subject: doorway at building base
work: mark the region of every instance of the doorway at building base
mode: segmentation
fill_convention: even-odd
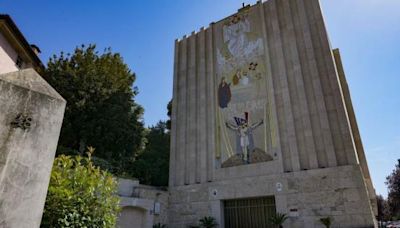
[[[242,199],[224,200],[224,224],[226,228],[244,228],[242,227],[251,228],[274,227],[270,222],[270,218],[276,214],[275,201],[274,195],[269,197],[255,198]]]

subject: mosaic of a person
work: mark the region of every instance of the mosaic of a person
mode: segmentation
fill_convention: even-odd
[[[227,83],[225,77],[222,77],[218,89],[218,99],[219,107],[222,108],[227,108],[228,105],[231,99],[231,96],[230,83]]]
[[[237,140],[236,144],[237,154],[242,156],[242,158],[246,163],[250,163],[249,159],[254,149],[253,130],[254,130],[259,126],[263,124],[263,120],[261,120],[255,123],[251,124],[249,123],[248,118],[248,114],[246,111],[245,115],[245,119],[237,117],[234,117],[236,124],[236,126],[226,122],[226,127],[236,132],[237,134]]]

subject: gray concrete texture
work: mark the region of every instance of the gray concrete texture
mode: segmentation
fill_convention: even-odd
[[[221,140],[217,123],[217,110],[218,64],[216,59],[225,19],[175,41],[175,50],[170,167],[170,223],[172,227],[183,227],[206,215],[216,216],[220,224],[223,220],[221,208],[224,199],[241,198],[260,196],[275,195],[278,211],[287,213],[294,204],[301,214],[298,218],[291,218],[289,227],[320,227],[316,221],[322,216],[334,216],[336,226],[345,227],[374,227],[375,194],[370,177],[347,85],[338,52],[334,55],[330,45],[320,5],[318,0],[270,0],[265,2],[260,2],[246,9],[246,13],[255,19],[263,41],[264,52],[266,99],[271,110],[269,124],[275,128],[274,135],[275,144],[270,148],[275,160],[267,162],[226,168],[221,168],[217,161],[216,156]],[[219,198],[211,198],[209,191],[211,186],[215,186],[220,194]],[[276,182],[282,183],[285,189],[279,194],[273,191]]]
[[[275,195],[277,211],[288,214],[290,218],[285,222],[284,227],[298,228],[323,228],[324,226],[319,222],[319,218],[328,216],[332,218],[332,227],[373,227],[372,213],[360,168],[356,166],[341,166],[331,168],[311,170],[287,173],[258,175],[250,175],[246,177],[228,179],[210,182],[203,184],[181,186],[170,188],[169,209],[169,227],[186,227],[190,224],[196,224],[199,218],[210,215],[216,218],[219,224],[224,228],[223,209],[223,200],[230,199],[250,198]],[[298,216],[290,216],[290,209],[298,210]],[[281,190],[277,187],[280,182]]]
[[[120,197],[120,205],[122,209],[118,219],[117,227],[122,228],[137,227],[150,228],[156,223],[164,224],[168,223],[168,213],[169,194],[165,189],[158,187],[144,185],[140,185],[138,180],[134,180],[119,178],[118,194]],[[155,205],[159,204],[159,211],[155,212]]]
[[[0,75],[0,227],[11,228],[26,228],[39,227],[41,220],[52,166],[62,123],[66,101],[32,69],[23,70]]]

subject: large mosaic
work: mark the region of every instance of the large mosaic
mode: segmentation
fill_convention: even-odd
[[[269,112],[266,85],[266,70],[264,61],[264,47],[260,25],[252,22],[257,20],[248,12],[242,12],[218,23],[216,31],[219,31],[216,37],[217,59],[217,102],[218,106],[217,111],[217,131],[219,148],[217,148],[216,158],[220,167],[227,167],[252,163],[269,161],[273,159],[269,152],[271,137],[271,128],[269,118]]]

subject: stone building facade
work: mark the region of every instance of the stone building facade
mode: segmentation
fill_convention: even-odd
[[[376,211],[375,194],[370,177],[340,57],[339,51],[331,48],[318,0],[269,0],[250,6],[245,6],[235,14],[215,23],[175,42],[174,80],[173,91],[169,197],[169,227],[182,227],[195,224],[202,216],[213,216],[222,227],[240,227],[230,219],[228,204],[233,200],[270,198],[274,205],[273,213],[280,212],[290,216],[284,227],[322,227],[319,218],[331,217],[334,227],[375,227],[374,215]],[[246,219],[240,214],[233,217],[245,219],[242,227],[259,227],[250,221],[256,219],[250,209]]]
[[[120,198],[121,211],[117,223],[117,227],[121,228],[140,227],[150,228],[155,224],[167,224],[168,222],[167,214],[168,204],[168,193],[165,188],[145,185],[141,185],[138,180],[134,180],[119,178],[118,194]]]

